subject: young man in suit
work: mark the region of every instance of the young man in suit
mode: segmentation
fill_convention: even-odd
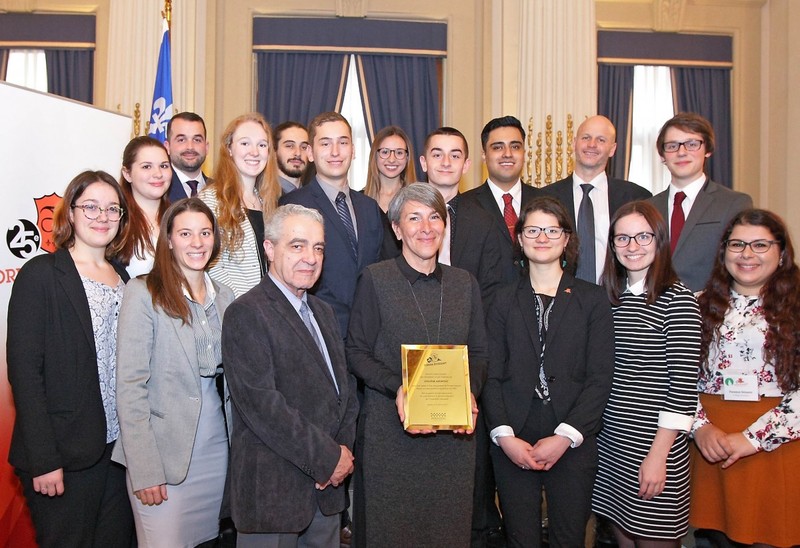
[[[607,178],[606,169],[609,159],[616,151],[616,131],[610,120],[603,116],[593,116],[586,119],[579,127],[574,138],[575,162],[574,172],[566,178],[544,187],[541,191],[556,198],[565,206],[578,233],[580,248],[577,277],[596,284],[604,268],[610,219],[617,209],[626,203],[651,197],[651,193],[638,185],[624,180]],[[583,218],[593,219],[593,223],[581,224]]]
[[[169,192],[170,203],[188,197],[196,196],[211,180],[203,174],[202,167],[208,152],[208,142],[206,138],[206,128],[203,118],[192,112],[183,112],[174,115],[168,123],[167,130],[167,140],[164,144],[169,153],[173,174]]]
[[[238,529],[237,547],[301,545],[339,548],[340,514],[345,507],[344,479],[353,471],[352,451],[358,407],[354,378],[348,373],[343,343],[332,307],[307,293],[320,276],[326,245],[322,216],[316,211],[296,205],[278,207],[266,224],[264,247],[270,266],[267,277],[227,308],[222,336],[222,353],[233,404],[231,452],[231,510]]]
[[[696,113],[679,113],[665,123],[659,133],[656,145],[663,162],[672,175],[669,188],[650,199],[669,223],[673,265],[681,281],[692,291],[702,290],[708,280],[723,232],[731,218],[744,209],[753,207],[752,199],[746,194],[731,190],[710,180],[704,171],[706,160],[715,150],[715,135],[710,122]]]
[[[316,177],[305,186],[281,197],[279,204],[294,203],[318,210],[324,218],[326,229],[326,250],[327,260],[318,284],[313,290],[314,294],[333,307],[339,321],[342,339],[346,337],[349,316],[358,275],[364,267],[378,261],[383,237],[383,227],[377,202],[361,193],[351,191],[348,184],[348,171],[354,155],[350,126],[346,119],[336,112],[326,112],[315,117],[309,125],[309,160],[316,165]]]
[[[481,139],[483,152],[482,157],[486,165],[489,176],[483,184],[463,194],[463,201],[475,203],[490,214],[499,237],[503,244],[500,249],[503,279],[506,283],[519,279],[520,271],[519,266],[515,264],[514,240],[512,233],[522,205],[534,197],[538,191],[529,185],[523,184],[520,178],[525,162],[525,132],[519,120],[511,115],[490,120],[482,130]]]
[[[426,137],[423,154],[419,158],[422,169],[427,175],[428,183],[441,193],[447,205],[448,215],[442,246],[439,253],[438,262],[467,270],[476,278],[480,286],[484,310],[488,308],[494,292],[502,282],[500,248],[503,242],[493,227],[492,217],[473,202],[462,202],[458,191],[462,175],[468,171],[471,163],[467,141],[460,131],[451,127],[440,127]]]
[[[279,181],[283,194],[288,194],[301,186],[309,163],[308,159],[309,137],[305,126],[297,122],[287,121],[280,124],[273,129],[273,144],[275,148],[278,169]]]

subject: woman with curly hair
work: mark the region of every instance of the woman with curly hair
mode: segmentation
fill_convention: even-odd
[[[162,216],[169,205],[169,191],[172,175],[170,160],[166,149],[160,141],[148,136],[139,136],[130,141],[123,152],[121,176],[119,182],[128,203],[128,213],[129,234],[118,256],[130,276],[135,277],[149,272],[152,268],[155,252],[155,245]]]
[[[211,263],[209,273],[214,280],[231,288],[237,297],[249,290],[259,282],[266,271],[266,265],[263,248],[264,232],[264,218],[276,208],[281,191],[278,181],[276,157],[271,143],[271,127],[259,113],[249,113],[235,118],[222,133],[214,180],[198,195],[215,213],[222,235],[222,245],[220,255]]]
[[[791,443],[800,437],[800,353],[800,335],[796,315],[800,307],[800,274],[785,223],[775,214],[765,210],[748,209],[734,217],[725,231],[710,279],[699,301],[703,318],[702,337],[702,367],[699,379],[700,402],[693,430],[696,447],[692,461],[692,499],[690,521],[693,526],[705,530],[715,546],[733,546],[737,543],[779,546],[800,545],[800,520],[789,518],[800,504],[800,443]]]

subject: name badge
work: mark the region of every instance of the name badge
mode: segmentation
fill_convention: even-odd
[[[732,372],[723,375],[723,395],[725,400],[742,401],[759,401],[759,389],[757,376],[753,374],[739,374]]]

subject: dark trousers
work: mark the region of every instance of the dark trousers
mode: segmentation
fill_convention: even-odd
[[[550,547],[575,547],[584,545],[585,529],[590,515],[592,490],[597,468],[597,451],[596,440],[593,436],[585,439],[581,447],[568,449],[557,463],[548,471],[523,470],[510,461],[501,448],[492,444],[490,449],[496,478],[508,547],[541,547],[541,521],[542,493],[546,491],[548,518],[548,537]],[[551,436],[557,425],[551,404],[536,399],[533,403],[526,423],[521,432],[516,432],[516,436],[534,445],[538,439]]]
[[[476,422],[475,433],[476,457],[473,502],[472,527],[473,535],[472,548],[482,547],[486,545],[485,535],[489,529],[496,529],[501,527],[502,523],[496,503],[496,485],[489,449],[491,442],[485,420],[480,413]]]
[[[102,457],[95,465],[83,470],[64,473],[64,495],[51,497],[33,491],[33,477],[27,473],[16,469],[32,518],[39,546],[43,548],[55,547],[62,548],[112,547],[131,548],[134,535],[134,526],[131,508],[126,489],[125,468],[111,461],[111,453],[114,443],[109,443]]]

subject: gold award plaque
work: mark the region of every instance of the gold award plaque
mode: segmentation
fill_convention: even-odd
[[[441,430],[473,429],[473,421],[467,345],[401,345],[403,389],[405,394],[405,415],[404,428],[414,430],[436,429]]]

